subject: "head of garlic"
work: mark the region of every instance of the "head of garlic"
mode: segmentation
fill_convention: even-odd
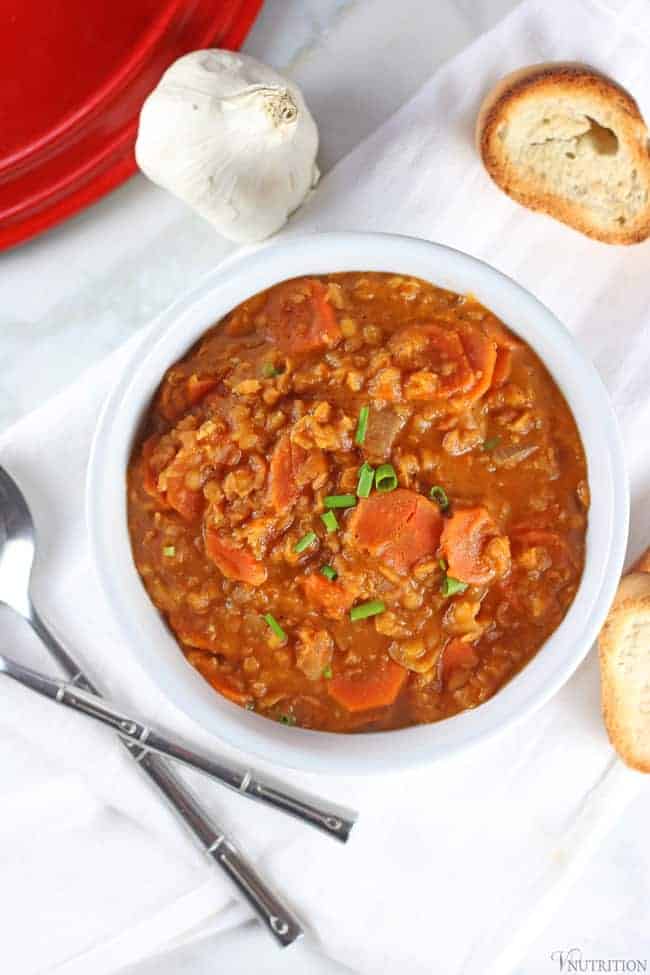
[[[200,50],[181,57],[167,70],[142,107],[135,152],[139,168],[154,182],[179,197],[215,226],[223,236],[242,243],[262,240],[281,228],[320,177],[315,162],[318,145],[318,130],[298,87],[269,67],[248,56],[223,50]]]

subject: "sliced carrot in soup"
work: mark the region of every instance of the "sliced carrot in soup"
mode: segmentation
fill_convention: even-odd
[[[404,573],[419,560],[436,552],[440,538],[442,520],[438,507],[417,493],[406,489],[398,489],[387,494],[374,494],[360,501],[349,520],[348,538],[351,545],[381,559],[400,573]]]
[[[299,496],[301,489],[314,478],[326,470],[326,462],[322,451],[318,449],[307,450],[292,441],[289,434],[284,434],[277,443],[272,454],[269,471],[269,484],[268,499],[271,506],[276,512],[281,512],[292,506]]]
[[[273,452],[270,464],[269,475],[269,499],[271,506],[276,512],[280,512],[290,507],[298,498],[300,491],[301,472],[309,459],[309,454],[305,449],[292,442],[289,435],[285,434],[278,442]]]
[[[267,325],[267,335],[281,350],[294,355],[300,355],[319,350],[336,344],[342,339],[342,333],[336,319],[335,311],[327,299],[327,288],[317,279],[298,279],[275,288],[266,305]]]
[[[472,369],[466,355],[461,338],[458,332],[448,327],[431,324],[422,327],[428,338],[428,352],[433,370],[438,376],[440,394],[448,396],[466,392],[471,386],[474,378]]]
[[[388,660],[381,670],[355,677],[338,676],[329,680],[327,688],[330,696],[350,712],[357,712],[390,706],[394,703],[407,678],[407,671],[392,660]]]
[[[229,700],[241,706],[245,705],[247,701],[251,699],[251,695],[237,687],[231,678],[213,671],[210,675],[206,674],[209,683],[225,697]]]
[[[437,386],[432,398],[459,398],[464,402],[472,402],[484,394],[490,386],[496,358],[496,342],[479,328],[464,324],[458,330],[447,324],[433,322],[408,326],[393,336],[389,343],[390,350],[395,353],[402,367],[432,371],[437,378]]]
[[[269,501],[274,510],[278,512],[285,510],[295,501],[298,495],[298,487],[294,477],[292,459],[292,447],[289,435],[285,435],[278,441],[271,458],[269,473]]]
[[[179,513],[187,521],[192,521],[200,517],[205,507],[205,500],[202,490],[189,486],[188,481],[201,484],[201,455],[195,452],[195,435],[193,431],[180,434],[182,446],[169,456],[166,463],[163,455],[163,466],[158,475],[157,485],[168,505]]]
[[[356,597],[355,591],[346,589],[339,583],[331,581],[319,574],[310,574],[301,579],[300,582],[304,590],[307,601],[311,607],[324,613],[324,615],[334,619],[339,619],[349,610]]]
[[[482,320],[481,324],[484,330],[496,343],[499,348],[504,348],[512,351],[522,347],[521,341],[507,329],[505,325],[493,315],[489,312]]]
[[[492,386],[497,388],[503,385],[508,379],[510,375],[512,364],[512,353],[510,349],[503,347],[497,347],[497,351],[496,358],[492,380]]]
[[[217,377],[200,377],[196,374],[192,374],[187,381],[186,390],[187,403],[192,406],[197,403],[217,386],[218,382]]]
[[[315,281],[312,284],[313,316],[311,333],[318,346],[332,346],[338,343],[342,337],[342,333],[337,321],[335,311],[327,298],[327,288],[321,282]]]
[[[187,409],[195,405],[218,385],[218,378],[209,376],[201,377],[198,373],[194,373],[186,379],[182,377],[173,377],[168,374],[165,379],[158,395],[158,407],[162,415],[170,422],[174,422],[187,411]]]
[[[467,327],[461,331],[461,339],[466,356],[472,370],[474,378],[473,384],[467,393],[465,399],[470,402],[476,401],[487,392],[492,382],[497,355],[497,344],[478,328]]]
[[[205,503],[202,492],[189,489],[186,485],[183,474],[176,476],[170,476],[167,480],[167,489],[166,496],[169,506],[176,510],[186,521],[193,521],[202,514]]]
[[[441,677],[444,682],[453,670],[460,669],[470,669],[476,666],[479,661],[479,657],[472,645],[463,641],[458,638],[454,638],[445,647],[441,659]]]
[[[217,668],[215,655],[208,653],[189,652],[188,658],[192,666],[196,667],[206,680],[225,697],[234,703],[243,706],[251,699],[251,695],[242,689],[234,676],[224,673]]]
[[[160,438],[154,434],[146,440],[142,447],[142,462],[144,466],[143,485],[148,494],[155,498],[162,507],[175,509],[186,521],[192,521],[200,516],[204,507],[204,500],[202,492],[189,489],[184,481],[189,468],[187,462],[180,451],[167,465],[157,472],[154,466],[154,457]],[[165,491],[160,490],[158,485],[160,473],[164,473]]]
[[[249,550],[242,548],[238,548],[231,542],[220,536],[216,531],[209,529],[205,533],[205,541],[206,553],[226,578],[247,583],[253,586],[261,585],[266,581],[267,571],[264,565],[256,560]]]
[[[494,574],[494,570],[484,558],[484,552],[487,542],[498,534],[495,524],[485,508],[481,507],[456,509],[451,517],[445,520],[441,538],[441,549],[447,564],[448,575],[466,583],[479,585],[490,581]]]

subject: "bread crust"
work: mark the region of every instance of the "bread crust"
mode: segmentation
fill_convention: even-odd
[[[617,672],[622,664],[622,656],[630,654],[631,649],[625,642],[622,630],[626,622],[645,620],[650,627],[650,573],[634,571],[623,578],[609,614],[598,639],[601,680],[601,698],[603,718],[610,741],[622,760],[631,768],[644,773],[650,773],[650,711],[645,711],[639,718],[636,686],[629,688],[629,697],[623,680]],[[646,684],[650,684],[650,648],[640,650],[644,655],[640,664]],[[644,738],[639,744],[639,732]]]
[[[641,573],[650,573],[650,548],[647,548],[643,554],[641,555],[632,568],[632,572]]]
[[[650,200],[641,219],[629,228],[604,230],[590,220],[588,207],[553,193],[544,193],[538,186],[526,188],[523,183],[508,179],[504,159],[497,136],[497,128],[523,101],[539,94],[587,94],[616,112],[619,125],[617,132],[623,138],[650,185],[650,154],[648,130],[635,99],[617,82],[588,65],[572,62],[547,62],[520,69],[507,75],[488,93],[479,110],[475,133],[477,148],[487,172],[501,189],[519,203],[560,220],[594,239],[613,244],[637,244],[650,236]]]

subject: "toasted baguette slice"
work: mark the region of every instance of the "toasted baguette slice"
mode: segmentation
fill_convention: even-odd
[[[632,568],[632,571],[638,573],[650,573],[650,548],[648,548],[639,558]]]
[[[610,740],[621,758],[628,766],[642,772],[650,773],[650,572],[634,571],[623,578],[606,622],[599,637],[602,706],[605,723]]]
[[[477,147],[487,171],[500,188],[518,202],[534,210],[541,211],[598,240],[613,244],[635,244],[650,236],[650,148],[648,131],[634,98],[614,81],[587,66],[566,61],[531,66],[506,76],[487,96],[478,115],[476,130]]]

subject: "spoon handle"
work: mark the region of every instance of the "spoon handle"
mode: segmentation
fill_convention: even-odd
[[[193,793],[161,758],[123,740],[124,745],[143,771],[176,812],[180,819],[196,838],[206,853],[237,887],[263,925],[280,947],[286,947],[302,937],[303,930],[296,916],[273,892],[237,847],[223,832],[206,812]],[[95,688],[45,624],[32,605],[28,621],[45,646],[77,688],[83,688],[95,693]]]
[[[25,667],[3,656],[6,674],[25,686],[54,701],[81,713],[112,728],[127,742],[172,759],[192,768],[246,797],[265,803],[302,821],[343,842],[347,840],[355,821],[354,816],[322,801],[280,788],[257,777],[250,769],[242,768],[178,743],[136,718],[117,710],[112,704],[93,693],[67,682],[50,677]]]

